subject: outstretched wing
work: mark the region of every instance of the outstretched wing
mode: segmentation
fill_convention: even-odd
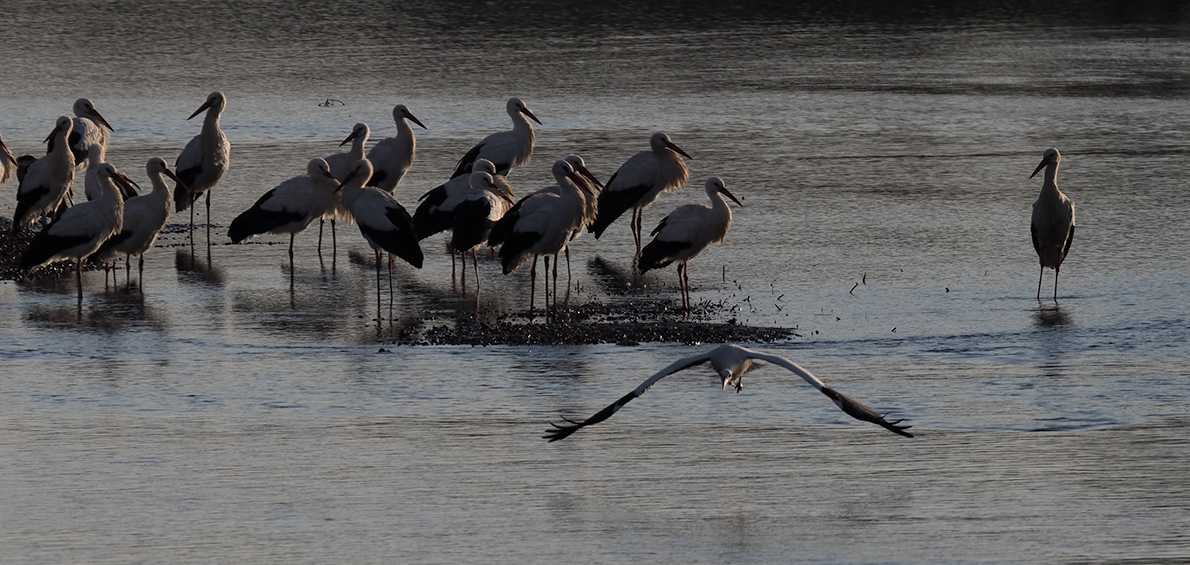
[[[566,423],[562,424],[549,423],[554,428],[546,430],[546,435],[541,436],[551,442],[566,438],[583,427],[595,424],[604,421],[633,399],[639,397],[658,381],[666,376],[710,360],[710,354],[703,354],[678,360],[647,379],[631,392],[625,395],[612,404],[585,420],[578,422],[562,417]]]
[[[847,414],[857,419],[877,424],[893,432],[906,437],[914,437],[904,430],[912,426],[906,425],[898,425],[902,420],[887,422],[883,416],[864,404],[854,399],[836,391],[826,385],[814,375],[799,365],[781,356],[766,354],[750,351],[751,356],[755,359],[785,368],[801,377],[829,398]]]

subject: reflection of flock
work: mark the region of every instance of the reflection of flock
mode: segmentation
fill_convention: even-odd
[[[294,237],[317,220],[331,219],[333,250],[336,219],[355,223],[375,253],[379,301],[382,251],[393,255],[420,269],[423,257],[419,240],[450,230],[452,254],[461,254],[465,278],[467,252],[471,252],[478,291],[477,249],[486,244],[497,248],[505,275],[532,259],[529,316],[533,316],[537,258],[544,257],[546,274],[553,255],[555,295],[558,253],[565,253],[569,272],[568,243],[586,230],[598,238],[618,217],[631,210],[630,226],[636,245],[635,265],[641,273],[677,262],[684,311],[691,307],[686,263],[708,245],[722,241],[731,224],[731,213],[723,195],[742,206],[718,176],[707,179],[705,189],[712,206],[686,205],[675,209],[650,233],[655,239],[642,247],[642,211],[663,192],[684,188],[689,176],[683,157],[691,157],[660,131],[650,137],[650,150],[634,154],[603,184],[576,154],[554,162],[551,172],[556,183],[516,201],[508,174],[531,159],[535,140],[530,120],[542,123],[519,98],[511,98],[506,105],[514,129],[486,136],[460,159],[448,181],[423,195],[411,216],[392,193],[413,162],[417,143],[409,122],[425,127],[403,104],[393,107],[397,136],[381,140],[365,155],[370,128],[361,122],[340,145],[352,143],[350,151],[309,160],[306,173],[279,184],[232,221],[227,235],[236,243],[261,233],[290,234],[291,275]],[[179,212],[191,208],[191,242],[193,238],[193,206],[204,193],[209,218],[211,192],[229,167],[230,146],[218,123],[227,101],[222,92],[213,92],[190,117],[206,112],[201,130],[183,149],[172,172],[161,158],[150,159],[145,167],[153,190],[140,196],[130,179],[104,160],[110,130],[115,131],[86,98],[74,104],[75,118],[59,117],[49,136],[46,156],[15,158],[0,139],[0,189],[15,175],[19,183],[13,233],[31,228],[42,216],[49,218],[20,258],[23,269],[61,260],[75,260],[80,305],[82,300],[81,261],[90,257],[102,262],[139,255],[148,251],[168,218],[171,199]],[[828,397],[847,414],[912,438],[906,430],[859,402],[837,392],[791,361],[727,344],[704,354],[678,360],[602,411],[581,422],[569,420],[547,432],[551,442],[606,419],[668,374],[708,362],[727,386],[741,390],[740,377],[764,361],[791,370]],[[1045,170],[1043,188],[1032,209],[1031,232],[1041,269],[1055,269],[1054,297],[1057,301],[1057,274],[1070,247],[1075,225],[1074,203],[1057,189],[1055,179],[1061,155],[1050,147],[1032,175]],[[72,179],[84,170],[86,203],[73,203]],[[176,182],[172,192],[165,179]]]

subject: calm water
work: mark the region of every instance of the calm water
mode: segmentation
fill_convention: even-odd
[[[201,124],[184,119],[216,88],[230,98],[222,124],[233,145],[232,168],[214,193],[212,254],[191,255],[177,219],[147,259],[144,295],[105,288],[102,274],[89,273],[80,317],[70,281],[0,282],[0,562],[462,563],[1104,562],[1190,559],[1190,227],[1184,195],[1190,164],[1190,32],[1181,13],[1104,14],[1074,2],[1041,16],[1002,2],[969,15],[917,4],[895,14],[860,5],[859,13],[762,5],[750,11],[705,4],[656,4],[643,11],[538,4],[416,3],[384,11],[365,3],[92,3],[59,11],[31,2],[14,6],[0,29],[6,64],[0,87],[0,133],[17,154],[31,153],[77,96],[89,96],[115,127],[108,159],[140,179],[151,155],[172,161]],[[742,394],[726,394],[706,369],[671,376],[608,422],[551,445],[537,436],[558,413],[585,418],[673,360],[708,347],[670,344],[551,347],[394,347],[386,343],[427,316],[448,323],[474,307],[452,289],[442,237],[427,240],[424,269],[399,268],[392,318],[376,322],[371,254],[353,226],[342,226],[339,257],[319,265],[314,233],[301,235],[292,288],[281,236],[224,246],[229,219],[314,157],[331,154],[356,121],[369,122],[376,137],[392,135],[391,106],[403,102],[431,129],[418,132],[418,160],[396,195],[408,205],[443,180],[458,156],[484,134],[508,128],[504,100],[520,95],[543,121],[534,160],[510,178],[520,194],[548,185],[551,161],[575,151],[604,179],[660,129],[694,156],[690,189],[666,196],[646,212],[648,228],[679,203],[702,202],[705,177],[719,175],[743,202],[724,245],[709,249],[690,265],[695,300],[720,303],[741,323],[797,327],[798,338],[761,348],[790,356],[836,387],[915,424],[912,441],[850,419],[791,376],[771,369],[749,374]],[[1078,231],[1060,283],[1061,304],[1033,300],[1037,273],[1027,220],[1042,181],[1027,178],[1049,145],[1064,153],[1058,184],[1078,205]],[[648,275],[649,290],[627,294],[601,262],[628,270],[633,240],[622,220],[599,241],[587,235],[574,244],[575,302],[674,299],[673,270]],[[527,272],[504,277],[491,259],[481,262],[483,316],[526,308]],[[0,214],[12,217],[15,182],[0,194]]]

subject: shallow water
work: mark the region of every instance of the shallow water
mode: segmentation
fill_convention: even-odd
[[[1060,22],[1017,11],[1011,2],[973,14],[815,10],[649,7],[636,15],[612,8],[512,4],[499,14],[472,4],[411,3],[384,12],[365,4],[90,3],[86,19],[22,4],[0,31],[10,59],[0,89],[0,132],[16,154],[30,153],[77,96],[89,96],[114,127],[108,159],[143,182],[142,162],[155,155],[171,162],[200,124],[184,120],[214,88],[230,98],[222,124],[233,146],[231,170],[213,194],[211,255],[201,228],[192,255],[180,215],[146,259],[144,294],[105,287],[102,273],[87,273],[81,310],[71,280],[0,282],[0,555],[12,562],[657,562],[1052,562],[1190,558],[1190,415],[1188,206],[1182,197],[1190,154],[1186,24],[1179,14],[1143,13],[1133,19],[1057,6]],[[850,419],[788,374],[770,368],[747,375],[742,394],[726,394],[705,368],[672,375],[608,421],[555,444],[538,439],[547,419],[588,416],[673,360],[709,347],[674,344],[471,348],[388,345],[427,316],[445,322],[472,314],[474,294],[453,290],[441,236],[427,240],[424,269],[399,265],[391,311],[386,287],[378,323],[372,255],[353,226],[339,226],[339,254],[318,262],[315,233],[300,235],[292,284],[281,236],[224,246],[227,223],[267,189],[302,171],[308,158],[331,154],[356,121],[368,121],[375,136],[392,135],[391,106],[403,102],[431,129],[418,132],[418,159],[396,196],[408,206],[443,179],[459,155],[486,133],[508,128],[504,100],[520,95],[543,121],[533,162],[511,176],[519,195],[547,185],[552,160],[577,151],[603,179],[660,128],[692,155],[690,188],[663,197],[645,213],[648,228],[678,204],[704,201],[702,182],[716,174],[743,200],[726,241],[690,263],[695,300],[724,306],[719,319],[796,328],[796,339],[757,347],[789,356],[841,390],[914,425],[912,441]],[[1078,230],[1059,285],[1060,302],[1035,300],[1037,268],[1027,221],[1041,181],[1028,176],[1049,145],[1064,152],[1057,183],[1078,205]],[[629,269],[633,240],[620,220],[599,241],[587,234],[573,245],[574,301],[673,300],[677,294],[673,270],[646,275],[647,291],[626,291],[616,273]],[[527,272],[501,276],[497,262],[481,257],[481,317],[525,310]],[[0,216],[13,214],[15,183],[0,193]]]

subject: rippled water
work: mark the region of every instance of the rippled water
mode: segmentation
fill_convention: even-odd
[[[365,3],[94,3],[64,7],[18,4],[0,29],[8,63],[0,89],[0,133],[17,154],[37,152],[55,117],[87,95],[115,127],[108,159],[142,180],[141,164],[152,155],[171,161],[200,124],[185,119],[214,88],[230,98],[222,124],[233,146],[231,170],[213,194],[214,248],[191,255],[178,221],[147,258],[144,295],[104,288],[103,275],[89,272],[80,316],[71,280],[0,282],[0,562],[706,562],[1103,562],[1190,559],[1190,301],[1190,210],[1183,195],[1190,167],[1190,46],[1183,11],[1111,13],[1077,2],[1038,15],[1011,2],[964,10],[913,3],[898,11],[868,5],[734,8],[711,3],[653,4],[635,10],[597,6],[412,2],[384,10]],[[692,187],[664,197],[645,213],[649,227],[680,203],[703,201],[702,180],[716,174],[743,200],[726,241],[690,263],[695,300],[720,304],[741,323],[798,328],[795,340],[760,347],[795,359],[835,387],[915,425],[912,441],[850,419],[791,376],[769,368],[747,376],[742,394],[725,394],[705,368],[672,375],[606,422],[553,445],[538,438],[548,419],[592,414],[671,361],[707,347],[671,344],[552,347],[393,347],[386,342],[430,314],[448,321],[472,302],[452,291],[442,238],[427,240],[425,268],[399,267],[392,319],[377,324],[371,254],[352,226],[341,227],[338,261],[318,264],[313,233],[301,236],[292,288],[281,237],[259,238],[265,245],[223,246],[226,224],[267,189],[302,171],[309,157],[331,154],[356,121],[368,121],[376,137],[392,135],[391,106],[403,102],[431,129],[418,132],[419,158],[396,194],[406,205],[443,180],[457,157],[483,135],[509,127],[502,104],[516,94],[542,119],[534,161],[511,177],[520,194],[547,185],[553,159],[578,151],[604,179],[660,129],[691,154]],[[1058,184],[1078,205],[1078,232],[1063,271],[1059,303],[1035,301],[1037,267],[1026,224],[1041,181],[1027,178],[1049,145],[1064,153]],[[673,270],[647,276],[649,291],[626,294],[606,268],[628,270],[633,243],[623,220],[598,241],[587,235],[574,243],[575,302],[675,298]],[[480,312],[524,310],[527,272],[504,276],[486,259]],[[15,183],[0,193],[0,214],[12,217]]]

